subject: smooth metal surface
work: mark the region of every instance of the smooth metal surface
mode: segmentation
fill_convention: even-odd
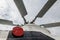
[[[22,27],[25,29],[23,30],[28,31],[34,31],[41,32],[57,40],[60,40],[60,36],[58,37],[59,36],[55,37],[57,36],[52,36],[51,33],[49,33],[47,29],[39,27],[38,25],[32,24],[28,24]],[[7,36],[8,38],[9,31],[3,30],[4,31],[0,31],[0,40],[7,40]],[[27,27],[27,28],[26,29],[26,27]],[[29,29],[28,30],[28,28],[29,28]]]
[[[7,40],[7,38],[9,31],[5,30],[0,30],[0,40]]]

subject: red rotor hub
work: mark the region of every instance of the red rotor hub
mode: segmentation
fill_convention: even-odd
[[[18,26],[16,27],[14,27],[12,31],[12,34],[15,36],[20,36],[24,35],[24,31],[23,28],[22,28]]]

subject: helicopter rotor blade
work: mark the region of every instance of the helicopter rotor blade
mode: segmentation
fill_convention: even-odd
[[[0,24],[9,25],[10,25],[14,26],[13,22],[8,20],[0,19]]]
[[[31,23],[33,23],[36,19],[38,17],[43,17],[44,15],[51,7],[57,0],[48,0],[47,2],[43,7],[38,14]]]
[[[39,26],[44,26],[46,28],[55,27],[60,26],[60,22],[56,22],[54,23],[43,24]]]
[[[20,12],[20,13],[24,20],[25,24],[27,23],[25,18],[24,17],[25,15],[26,17],[27,13],[25,6],[23,2],[23,0],[14,0],[15,3],[17,7]]]

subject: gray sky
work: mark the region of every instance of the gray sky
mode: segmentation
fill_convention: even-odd
[[[23,18],[21,17],[20,13],[15,4],[13,0],[0,0],[0,17],[1,19],[12,20],[14,22],[12,23],[19,24],[24,24]],[[43,24],[56,22],[60,22],[60,0],[57,0],[56,2],[48,11],[42,18],[37,18],[35,22],[34,23],[38,25]],[[30,22],[31,22],[38,13],[48,0],[23,0],[25,6],[28,14],[25,16],[25,19]]]
[[[14,24],[21,24],[19,25],[24,24],[23,18],[21,17],[20,13],[17,8],[13,0],[0,0],[0,19],[4,19],[13,21]],[[34,23],[38,25],[43,24],[49,23],[60,22],[60,0],[57,0],[56,2],[49,10],[42,18],[37,18],[35,22]],[[48,0],[23,0],[24,3],[27,10],[28,15],[25,16],[26,20],[30,22],[31,22],[41,9]],[[10,30],[15,26],[12,26],[0,24],[0,30]],[[59,32],[60,28],[53,28],[51,29],[52,30],[48,29],[54,34],[60,34]],[[53,32],[54,32],[55,33],[53,33]]]

